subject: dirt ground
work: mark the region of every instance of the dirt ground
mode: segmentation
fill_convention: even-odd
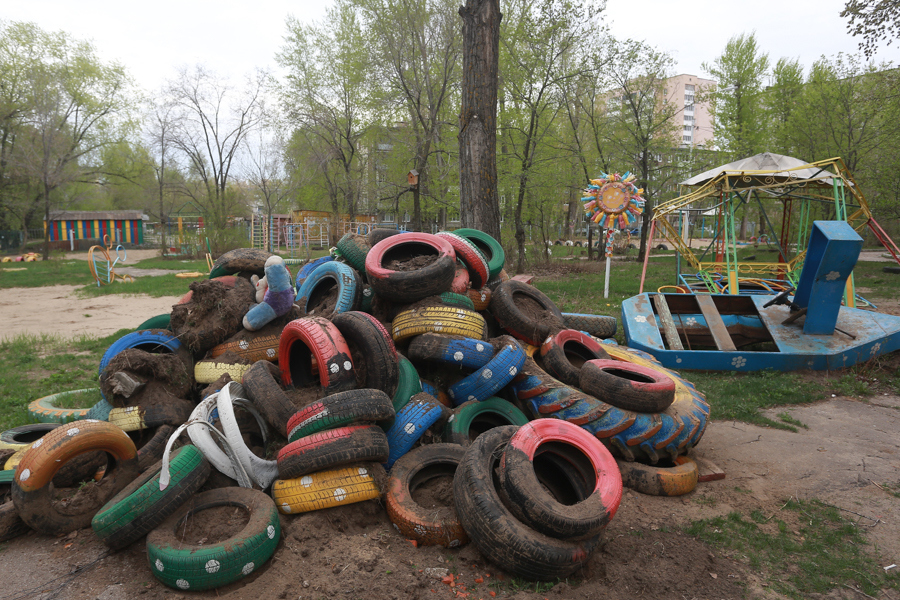
[[[837,507],[863,530],[881,567],[900,563],[900,499],[880,487],[900,481],[900,396],[896,389],[863,401],[838,396],[814,405],[772,410],[770,416],[786,412],[809,427],[795,433],[730,422],[712,421],[694,453],[726,471],[726,479],[701,484],[691,494],[678,498],[650,497],[627,491],[606,535],[606,543],[585,568],[570,579],[537,593],[509,581],[471,544],[459,549],[415,548],[394,531],[380,502],[374,501],[294,516],[281,516],[284,536],[272,560],[241,582],[210,592],[184,593],[164,587],[150,574],[143,540],[118,553],[109,553],[88,528],[58,539],[32,532],[0,546],[0,600],[61,598],[112,600],[139,598],[177,600],[190,597],[250,599],[453,599],[508,598],[519,600],[562,599],[695,599],[780,598],[754,572],[725,553],[680,532],[680,527],[696,520],[738,512],[748,516],[754,510],[789,521],[796,517],[782,509],[788,499],[817,499]],[[83,331],[101,335],[133,326],[151,316],[168,311],[177,298],[149,299],[115,296],[89,300],[89,307],[70,297],[72,286],[39,289],[38,300],[23,307],[22,291],[0,291],[5,336],[24,331],[70,334]],[[838,581],[835,589],[822,600],[866,598]],[[439,579],[445,569],[456,574],[454,589]],[[898,600],[890,590],[878,596],[879,600]],[[716,399],[710,398],[714,419]]]

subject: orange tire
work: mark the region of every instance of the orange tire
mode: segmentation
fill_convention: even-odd
[[[272,362],[277,362],[278,358],[278,351],[280,335],[263,335],[247,339],[223,342],[210,350],[209,358],[215,358],[227,352],[232,352],[248,360],[252,363],[260,360],[264,360]]]

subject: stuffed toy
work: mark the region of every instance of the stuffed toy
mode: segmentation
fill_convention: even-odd
[[[257,290],[257,301],[262,293],[262,301],[251,308],[244,317],[243,322],[245,329],[252,331],[260,329],[277,317],[287,314],[293,305],[294,293],[291,283],[291,276],[281,257],[277,256],[270,256],[265,263],[265,276],[254,283]],[[265,285],[259,285],[265,280]]]
[[[255,295],[256,302],[260,303],[264,301],[265,294],[268,289],[268,284],[266,276],[260,278],[255,274],[250,277],[251,284],[253,284],[256,290]]]

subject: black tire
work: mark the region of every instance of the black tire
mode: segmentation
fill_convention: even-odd
[[[367,237],[367,240],[370,248],[379,242],[392,236],[404,233],[404,232],[398,229],[376,228],[370,231]]]
[[[445,441],[465,447],[486,431],[497,427],[509,425],[522,426],[530,420],[524,413],[509,402],[496,397],[492,397],[482,401],[472,401],[464,403],[456,409],[445,427],[443,436]]]
[[[599,546],[602,534],[577,542],[557,540],[539,533],[521,523],[502,502],[497,490],[499,482],[495,480],[494,472],[504,448],[518,427],[508,426],[492,429],[479,436],[467,449],[454,477],[453,493],[456,509],[465,530],[484,556],[509,573],[528,580],[548,581],[569,576],[583,566]]]
[[[896,274],[900,274],[900,266],[886,266],[884,267],[883,268],[883,272],[887,273]]]
[[[145,471],[156,462],[161,460],[168,438],[174,433],[175,427],[168,425],[163,425],[156,428],[149,437],[148,441],[138,447],[137,455],[139,468],[141,472]]]
[[[585,393],[619,408],[640,413],[662,413],[674,402],[676,388],[674,380],[664,372],[650,367],[616,360],[591,360],[586,362],[580,371],[579,386]]]
[[[34,423],[13,428],[0,433],[0,450],[18,450],[26,447],[50,431],[58,427],[60,424],[50,423]]]
[[[572,330],[563,330],[547,338],[541,346],[540,353],[541,366],[551,375],[568,385],[578,387],[581,368],[587,360],[606,359],[610,357],[594,339],[578,331]]]
[[[209,279],[213,279],[220,276],[240,273],[243,272],[254,274],[261,278],[265,275],[265,262],[272,254],[264,250],[252,248],[241,248],[229,251],[217,258],[209,275]]]
[[[550,335],[564,328],[562,314],[552,300],[533,286],[518,281],[510,280],[499,285],[494,291],[491,302],[490,311],[502,327],[516,337],[538,347]]]
[[[378,426],[360,425],[343,427],[325,431],[302,438],[285,446],[279,451],[277,460],[280,479],[293,479],[312,472],[336,467],[356,462],[384,462],[389,454],[388,441],[383,431]]]
[[[285,435],[287,431],[287,423],[296,412],[297,408],[286,395],[279,384],[281,375],[278,367],[267,361],[259,361],[254,363],[244,376],[242,384],[247,395],[269,424],[277,431]]]
[[[389,395],[393,395],[397,388],[399,373],[399,357],[391,336],[380,322],[369,314],[356,311],[350,311],[333,316],[332,321],[344,337],[350,349],[357,387],[381,390]]]
[[[660,243],[655,247],[657,250],[661,250],[664,251],[668,250],[668,246],[665,244]]]
[[[294,442],[301,438],[329,429],[360,423],[372,423],[393,418],[395,413],[391,400],[383,391],[375,389],[359,389],[334,394],[308,405],[296,413],[287,423],[288,442]]]
[[[562,313],[563,322],[566,328],[584,332],[595,337],[603,339],[614,337],[616,330],[617,323],[616,318],[611,316],[571,313]]]
[[[98,538],[111,549],[116,550],[124,548],[148,534],[197,492],[205,482],[210,473],[209,463],[194,445],[186,445],[177,449],[170,459],[170,483],[164,490],[160,490],[161,461],[159,461],[115,495],[92,519],[91,525]]]
[[[408,359],[418,362],[437,362],[456,365],[470,371],[481,368],[489,362],[495,353],[495,346],[489,342],[471,338],[457,337],[432,333],[426,333],[413,338],[407,350]]]
[[[230,487],[203,492],[182,506],[147,537],[147,555],[153,575],[167,586],[178,589],[195,591],[217,588],[241,579],[256,570],[272,556],[280,540],[281,527],[274,501],[265,493],[248,488]],[[242,508],[250,517],[243,530],[228,539],[216,543],[200,545],[185,544],[176,533],[179,526],[192,515],[200,511],[221,506]]]

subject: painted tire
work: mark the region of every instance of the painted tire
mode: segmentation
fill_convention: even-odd
[[[652,413],[662,412],[671,405],[675,398],[675,380],[656,369],[641,365],[624,363],[619,360],[590,360],[585,363],[580,372],[579,387],[587,393],[620,408],[637,412]]]
[[[491,278],[487,283],[485,287],[494,292],[498,286],[505,282],[510,280],[509,274],[504,270],[506,269],[502,269],[496,276]]]
[[[389,454],[384,465],[389,471],[396,461],[408,452],[422,436],[426,430],[436,423],[443,415],[443,410],[436,402],[423,402],[418,399],[411,401],[397,412],[393,423],[386,433],[389,450]]]
[[[391,400],[383,391],[375,389],[359,389],[334,394],[308,405],[293,415],[287,424],[287,435],[289,442],[294,442],[304,437],[326,430],[353,424],[366,423],[373,423],[394,417],[395,413]]]
[[[308,262],[300,268],[297,275],[295,288],[299,290],[306,279],[316,268],[323,264],[334,261],[333,257],[329,255]]]
[[[366,271],[369,283],[378,295],[390,301],[411,303],[449,290],[455,274],[456,257],[452,246],[444,239],[430,234],[418,233],[410,233],[400,236],[393,236],[385,239],[373,246],[366,258]],[[393,271],[384,266],[388,261],[411,255],[437,256],[436,260],[425,267],[408,271]]]
[[[313,271],[298,290],[295,302],[305,314],[327,318],[351,310],[356,310],[359,306],[361,301],[362,285],[358,272],[351,267],[341,262],[333,261],[321,265]],[[323,313],[309,312],[310,306],[315,306],[331,289],[337,287],[337,297],[335,306],[330,313]]]
[[[194,495],[198,492],[210,473],[210,465],[197,448],[191,445],[185,445],[175,451],[170,462],[170,483],[164,490],[160,490],[159,478],[162,465],[160,460],[115,495],[92,519],[91,526],[99,539],[111,549],[116,550],[124,548],[145,536]]]
[[[652,466],[636,462],[619,461],[619,467],[624,487],[628,488],[643,494],[659,496],[679,496],[689,493],[694,490],[698,482],[699,472],[697,463],[691,458],[684,456],[679,456],[672,467]]]
[[[427,333],[414,338],[407,349],[407,354],[411,360],[419,362],[437,362],[456,365],[468,370],[474,370],[485,366],[493,357],[496,352],[494,346],[490,342],[469,338],[458,338],[440,334]]]
[[[31,528],[47,535],[56,535],[69,532],[89,526],[92,518],[99,506],[86,505],[80,514],[61,514],[53,500],[50,483],[58,471],[70,460],[86,452],[105,451],[115,458],[115,467],[107,470],[102,486],[98,486],[95,500],[100,506],[139,475],[137,454],[134,444],[124,431],[106,422],[82,421],[57,428],[33,444],[17,467],[12,490],[13,501],[21,519]]]
[[[541,358],[541,364],[547,372],[564,383],[573,386],[580,386],[580,374],[586,361],[598,359],[607,359],[608,355],[594,339],[576,330],[566,329],[548,337],[541,346],[540,354]]]
[[[479,311],[487,311],[490,304],[492,293],[490,289],[491,288],[483,287],[479,289],[472,288],[468,290],[467,294],[473,305],[473,309]]]
[[[366,284],[363,284],[362,288],[360,305],[359,310],[362,312],[371,313],[375,295],[370,285]]]
[[[383,431],[376,426],[366,425],[354,425],[323,431],[297,440],[286,445],[279,451],[277,460],[280,479],[293,479],[313,472],[337,467],[356,462],[382,462],[388,458],[388,441]]]
[[[298,514],[337,506],[341,506],[379,498],[385,477],[382,465],[369,463],[362,464],[320,471],[294,479],[276,480],[272,487],[272,495],[278,509],[283,514]]]
[[[336,249],[353,268],[361,273],[365,273],[365,259],[371,247],[366,236],[353,233],[347,233],[336,243]]]
[[[378,389],[391,396],[396,391],[399,375],[398,354],[390,334],[376,318],[366,313],[355,311],[348,311],[334,316],[332,322],[344,337],[351,351],[357,387]]]
[[[103,421],[107,420],[110,413],[113,407],[106,399],[101,399],[88,410],[84,418],[86,420],[99,420]]]
[[[474,305],[465,292],[457,293],[451,291],[442,293],[438,297],[441,303],[448,306],[465,308],[469,310],[474,310]]]
[[[171,331],[148,329],[127,334],[117,340],[106,350],[101,359],[98,372],[101,376],[106,366],[117,354],[126,349],[136,348],[152,353],[176,353],[182,348],[182,344]]]
[[[279,348],[279,367],[281,371],[282,384],[286,386],[303,387],[314,383],[311,364],[314,357],[318,368],[319,381],[326,395],[355,388],[356,381],[349,347],[338,329],[332,322],[320,317],[308,317],[292,321],[286,325],[282,333]]]
[[[409,403],[410,399],[415,395],[423,391],[420,378],[414,365],[405,357],[400,355],[398,364],[399,372],[398,384],[397,389],[392,399],[392,404],[396,413]]]
[[[482,339],[486,336],[487,330],[485,320],[479,313],[466,309],[455,307],[438,306],[404,310],[393,319],[391,331],[394,341],[398,342],[414,336],[432,332]]]
[[[272,254],[264,250],[252,248],[240,248],[223,253],[214,263],[208,279],[213,279],[225,275],[229,275],[242,272],[255,274],[261,278],[265,275],[265,262]]]
[[[245,577],[257,569],[272,556],[280,540],[281,528],[277,510],[272,499],[262,492],[246,488],[228,487],[202,492],[181,507],[147,536],[147,555],[151,572],[162,583],[175,589],[196,591],[221,587]],[[230,538],[217,543],[200,545],[187,544],[178,538],[176,531],[180,524],[192,515],[204,510],[223,506],[240,508],[249,514],[249,520],[242,530]]]
[[[512,426],[494,428],[481,435],[467,448],[454,476],[453,495],[457,512],[465,530],[482,554],[505,571],[531,581],[537,580],[546,581],[567,577],[583,566],[600,545],[602,533],[583,541],[569,541],[550,538],[528,527],[517,519],[502,502],[494,483],[493,472],[500,460],[502,451],[519,427]]]
[[[470,282],[468,270],[463,266],[459,265],[456,269],[455,274],[450,286],[450,292],[458,295],[462,295],[466,294],[469,287]]]
[[[508,401],[494,397],[479,402],[475,401],[464,403],[457,408],[445,427],[443,436],[445,441],[466,447],[480,435],[486,431],[495,427],[510,425],[523,426],[529,422],[528,417],[520,410]]]
[[[483,255],[487,263],[489,274],[488,279],[496,278],[505,265],[505,252],[499,242],[490,235],[475,229],[464,228],[456,230],[452,233],[467,240],[477,248]]]
[[[615,337],[617,322],[616,318],[611,316],[573,313],[562,313],[563,322],[566,328],[584,332],[590,335],[603,339]]]
[[[197,383],[207,384],[215,382],[224,374],[228,374],[233,381],[240,382],[252,365],[250,364],[235,364],[220,362],[213,360],[202,360],[195,363],[194,368],[194,378]]]
[[[177,403],[143,406],[132,406],[112,409],[107,420],[111,424],[127,432],[140,431],[146,429],[152,429],[164,425],[178,426],[189,419],[194,403],[181,402]]]
[[[281,335],[271,334],[269,335],[258,335],[249,339],[244,339],[224,342],[211,349],[209,353],[209,358],[215,358],[227,352],[231,352],[245,359],[251,363],[261,360],[276,362],[278,359],[278,348]]]
[[[148,319],[135,328],[135,331],[150,329],[163,329],[168,330],[170,323],[171,317],[170,313],[167,313],[155,316]]]
[[[481,401],[495,395],[518,375],[527,358],[525,353],[515,341],[507,338],[508,342],[503,346],[487,364],[448,388],[448,394],[457,406],[465,402],[473,400]]]
[[[583,429],[571,423],[554,419],[538,419],[523,426],[515,433],[504,451],[500,466],[500,481],[510,501],[509,507],[523,523],[548,536],[559,539],[584,539],[600,533],[613,518],[620,504],[622,493],[622,478],[615,460],[603,444]],[[565,505],[541,487],[536,471],[535,457],[545,452],[557,455],[583,471],[590,494],[582,501],[573,505]]]
[[[368,234],[367,238],[370,248],[383,240],[396,235],[401,234],[406,232],[398,229],[374,228]]]
[[[490,277],[488,263],[481,251],[469,239],[450,232],[440,232],[435,235],[446,238],[454,249],[457,258],[466,268],[473,288],[482,288],[486,283]]]
[[[84,389],[58,393],[43,397],[33,401],[28,406],[28,413],[30,418],[41,423],[67,423],[76,420],[87,418],[91,408],[76,408],[72,409],[60,408],[55,405],[56,401],[66,396],[95,391],[98,396],[100,395],[99,389],[93,388]]]
[[[419,486],[435,478],[443,476],[453,476],[465,450],[456,444],[431,444],[413,449],[395,463],[389,475],[385,496],[385,506],[389,518],[399,533],[406,539],[416,540],[420,545],[438,545],[451,548],[461,546],[469,541],[453,506],[423,507],[414,500],[413,493]]]
[[[563,328],[561,313],[552,300],[535,287],[518,281],[511,280],[503,283],[494,290],[491,302],[490,311],[500,325],[515,337],[534,345],[540,345],[545,339]],[[529,305],[532,309],[542,311],[540,317],[526,313],[519,304]]]
[[[10,450],[17,451],[31,446],[34,442],[60,425],[52,423],[36,423],[13,428],[0,433],[0,450]]]

